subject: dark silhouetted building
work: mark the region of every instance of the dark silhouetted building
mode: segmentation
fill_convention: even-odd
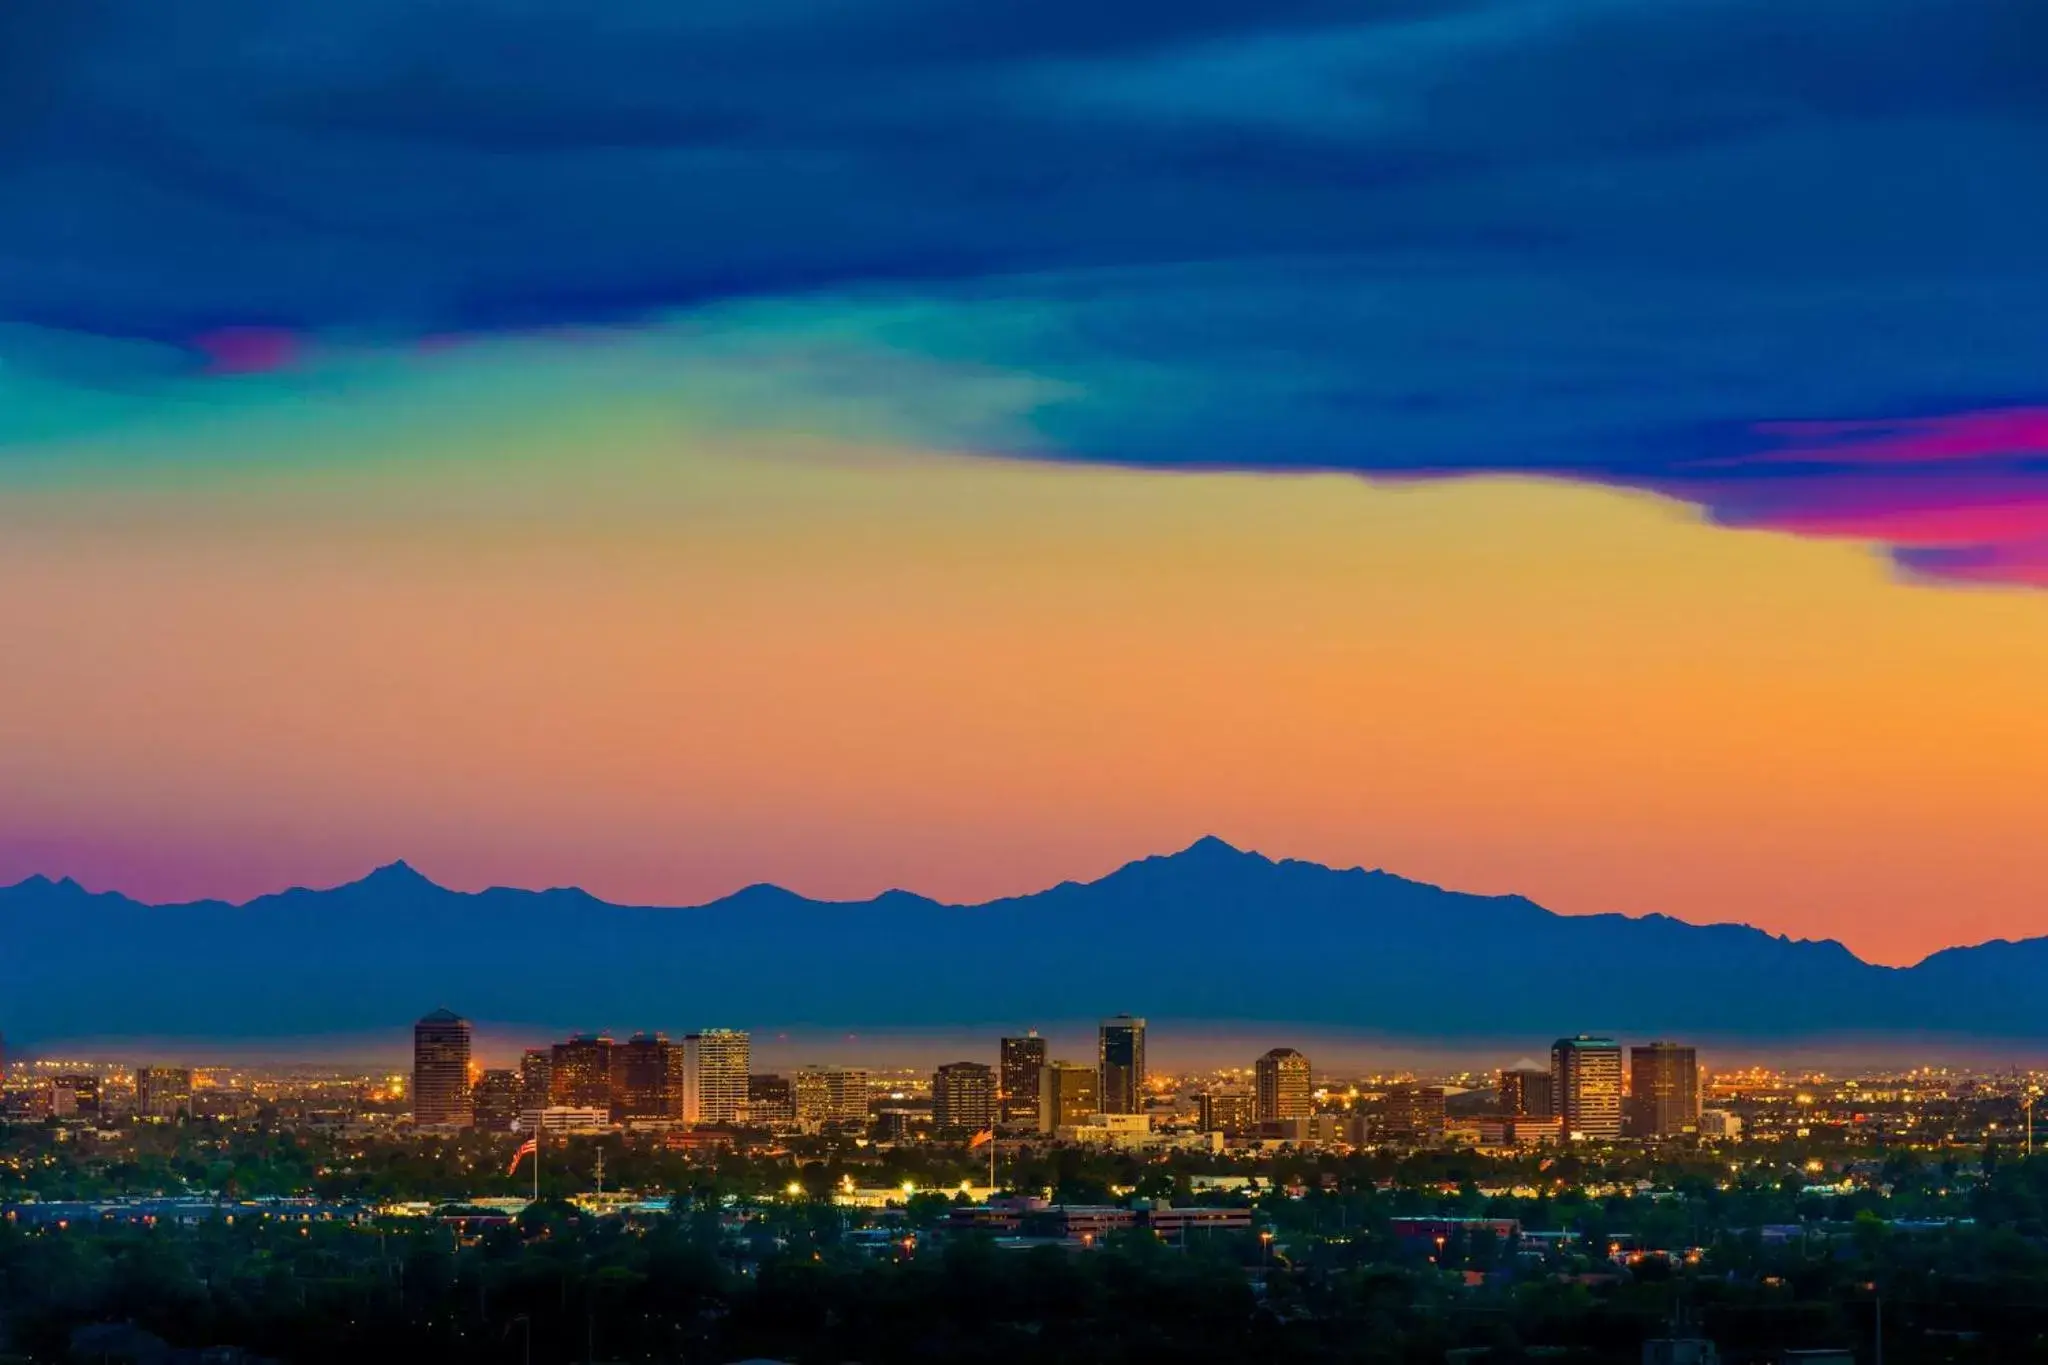
[[[519,1072],[521,1084],[521,1111],[546,1109],[551,1103],[552,1054],[549,1048],[524,1049],[521,1058]]]
[[[748,1122],[765,1127],[785,1127],[795,1124],[798,1118],[794,1088],[789,1078],[776,1074],[753,1074],[748,1077]]]
[[[1040,1133],[1053,1133],[1058,1127],[1082,1124],[1090,1114],[1101,1112],[1098,1070],[1085,1065],[1054,1059],[1041,1072],[1039,1117]]]
[[[444,1008],[419,1019],[415,1027],[412,1104],[415,1125],[429,1128],[460,1128],[472,1125],[473,1115],[469,1070],[472,1034],[469,1022]]]
[[[153,1120],[176,1120],[190,1115],[193,1089],[193,1075],[189,1068],[163,1067],[141,1067],[135,1073],[137,1117]]]
[[[963,1061],[941,1065],[934,1074],[932,1093],[932,1116],[934,1129],[942,1134],[957,1130],[978,1133],[991,1128],[995,1118],[995,1078],[991,1067],[981,1063]]]
[[[1632,1131],[1640,1137],[1669,1137],[1699,1130],[1700,1092],[1696,1049],[1662,1041],[1630,1049],[1629,1105]]]
[[[1440,1142],[1444,1136],[1446,1115],[1445,1096],[1443,1087],[1401,1083],[1390,1088],[1384,1097],[1379,1120],[1374,1125],[1375,1132],[1389,1140],[1424,1145]]]
[[[1623,1110],[1623,1072],[1621,1047],[1613,1039],[1581,1035],[1556,1041],[1552,1050],[1553,1084],[1563,1137],[1568,1141],[1610,1141],[1621,1137]]]
[[[616,1082],[610,1105],[611,1118],[617,1122],[681,1117],[671,1104],[671,1076],[675,1066],[671,1058],[676,1048],[661,1034],[639,1033],[613,1048],[612,1069]]]
[[[609,1112],[613,1087],[613,1053],[616,1045],[610,1036],[600,1035],[576,1035],[553,1046],[549,1071],[550,1106],[584,1109],[601,1109]]]
[[[1037,1131],[1040,1076],[1048,1057],[1046,1041],[1033,1030],[1020,1037],[1004,1037],[1000,1041],[999,1062],[998,1120],[1005,1126],[1020,1131]]]
[[[472,1090],[473,1123],[477,1128],[494,1132],[509,1132],[520,1115],[524,1090],[519,1073],[508,1069],[486,1069],[481,1075]]]
[[[1119,1015],[1102,1021],[1099,1030],[1099,1112],[1118,1114],[1138,1113],[1142,1109],[1145,1078],[1145,1020],[1128,1015]]]
[[[1557,1118],[1557,1110],[1554,1081],[1552,1072],[1530,1063],[1504,1069],[1499,1076],[1499,1106],[1501,1114],[1506,1117],[1544,1119]]]
[[[1257,1121],[1263,1122],[1307,1118],[1314,1109],[1309,1059],[1292,1048],[1275,1048],[1262,1055],[1254,1064]]]
[[[80,1073],[60,1074],[51,1079],[54,1090],[68,1093],[68,1100],[58,1102],[66,1115],[95,1122],[102,1116],[100,1082],[97,1075]]]

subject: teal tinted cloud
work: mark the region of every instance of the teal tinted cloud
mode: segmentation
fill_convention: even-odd
[[[1876,458],[1842,442],[1820,459],[1745,459],[1783,447],[1770,423],[1911,420],[1978,430],[2043,401],[2048,311],[2048,12],[2026,0],[1672,0],[1417,0],[1396,4],[799,3],[430,5],[366,0],[316,11],[236,2],[191,10],[123,3],[14,7],[0,23],[0,393],[0,440],[35,439],[85,419],[144,420],[155,397],[367,348],[407,354],[425,338],[655,322],[769,300],[836,314],[862,345],[931,363],[927,381],[995,371],[1047,386],[1025,435],[933,434],[1042,458],[1429,476],[1502,471],[1553,475],[1683,496],[1729,522],[1886,541],[1912,573],[2017,582],[2048,473],[2038,428],[2013,420],[1963,468]]]

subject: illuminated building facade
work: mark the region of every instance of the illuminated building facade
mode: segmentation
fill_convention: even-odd
[[[1257,1123],[1257,1097],[1252,1091],[1220,1088],[1204,1092],[1198,1099],[1198,1121],[1203,1132],[1239,1134],[1253,1130]]]
[[[1081,1124],[1092,1114],[1102,1111],[1098,1069],[1062,1060],[1053,1060],[1041,1070],[1039,1120],[1041,1133],[1051,1133],[1064,1126],[1069,1127]]]
[[[1019,1131],[1036,1131],[1038,1127],[1039,1076],[1047,1060],[1047,1043],[1034,1030],[1023,1036],[1001,1038],[999,1064],[998,1118],[1001,1124]]]
[[[135,1075],[137,1117],[154,1120],[175,1120],[190,1115],[193,1089],[193,1074],[189,1068],[153,1067],[138,1068]]]
[[[858,1068],[833,1068],[823,1072],[827,1122],[864,1125],[869,1121],[872,1090],[872,1079],[869,1071]]]
[[[1553,1086],[1564,1138],[1569,1141],[1613,1141],[1621,1136],[1623,1112],[1623,1076],[1622,1049],[1612,1038],[1581,1035],[1556,1041],[1552,1050]]]
[[[549,1048],[536,1048],[523,1050],[519,1068],[522,1110],[538,1110],[547,1107],[551,1101],[552,1054]]]
[[[613,1085],[613,1064],[614,1040],[607,1035],[578,1035],[552,1048],[549,1070],[549,1107],[610,1110]]]
[[[743,1116],[747,1102],[751,1059],[750,1035],[743,1031],[716,1029],[687,1035],[684,1041],[684,1093],[682,1118],[690,1124],[729,1124]]]
[[[473,1114],[469,1068],[471,1053],[471,1027],[468,1021],[445,1009],[438,1009],[415,1024],[412,1093],[412,1112],[415,1125],[424,1128],[462,1128],[472,1126]]]
[[[978,1133],[991,1128],[995,1120],[995,1074],[988,1065],[963,1061],[941,1065],[934,1074],[932,1092],[932,1116],[935,1129],[941,1133],[957,1130]]]
[[[1442,1087],[1416,1084],[1399,1084],[1386,1091],[1375,1132],[1390,1140],[1421,1145],[1430,1145],[1442,1141],[1446,1124],[1445,1092]]]
[[[1500,1074],[1498,1094],[1500,1111],[1503,1116],[1520,1118],[1549,1119],[1558,1117],[1553,1072],[1533,1065],[1503,1069]]]
[[[519,1073],[509,1069],[488,1069],[482,1072],[472,1091],[473,1122],[476,1128],[493,1132],[510,1131],[520,1115],[524,1091]]]
[[[1275,1048],[1262,1055],[1254,1065],[1257,1118],[1260,1122],[1305,1118],[1313,1111],[1313,1098],[1309,1059],[1292,1048]]]

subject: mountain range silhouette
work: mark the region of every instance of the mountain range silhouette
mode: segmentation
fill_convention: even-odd
[[[1947,949],[1908,969],[1869,964],[1835,941],[1794,940],[1742,925],[1696,925],[1660,915],[1558,915],[1520,896],[1474,896],[1378,872],[1267,858],[1210,836],[1175,854],[1136,860],[1100,879],[974,905],[949,905],[897,890],[860,902],[820,902],[765,884],[689,909],[616,906],[576,889],[449,891],[400,861],[330,890],[293,889],[237,905],[216,901],[155,905],[38,876],[0,890],[0,1026],[11,1039],[302,1038],[394,1029],[445,1001],[473,1019],[558,1032],[591,1028],[1004,1029],[1125,1012],[1214,1026],[1267,1025],[1444,1041],[1599,1030],[1641,1036],[1802,1039],[1884,1035],[2012,1042],[2048,1038],[2048,1016],[2034,992],[2048,969],[2048,937]]]

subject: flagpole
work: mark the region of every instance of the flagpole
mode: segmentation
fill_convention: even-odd
[[[541,1137],[544,1126],[544,1117],[536,1119],[534,1137],[533,1168],[533,1204],[537,1207],[539,1200],[539,1179],[541,1156]]]

